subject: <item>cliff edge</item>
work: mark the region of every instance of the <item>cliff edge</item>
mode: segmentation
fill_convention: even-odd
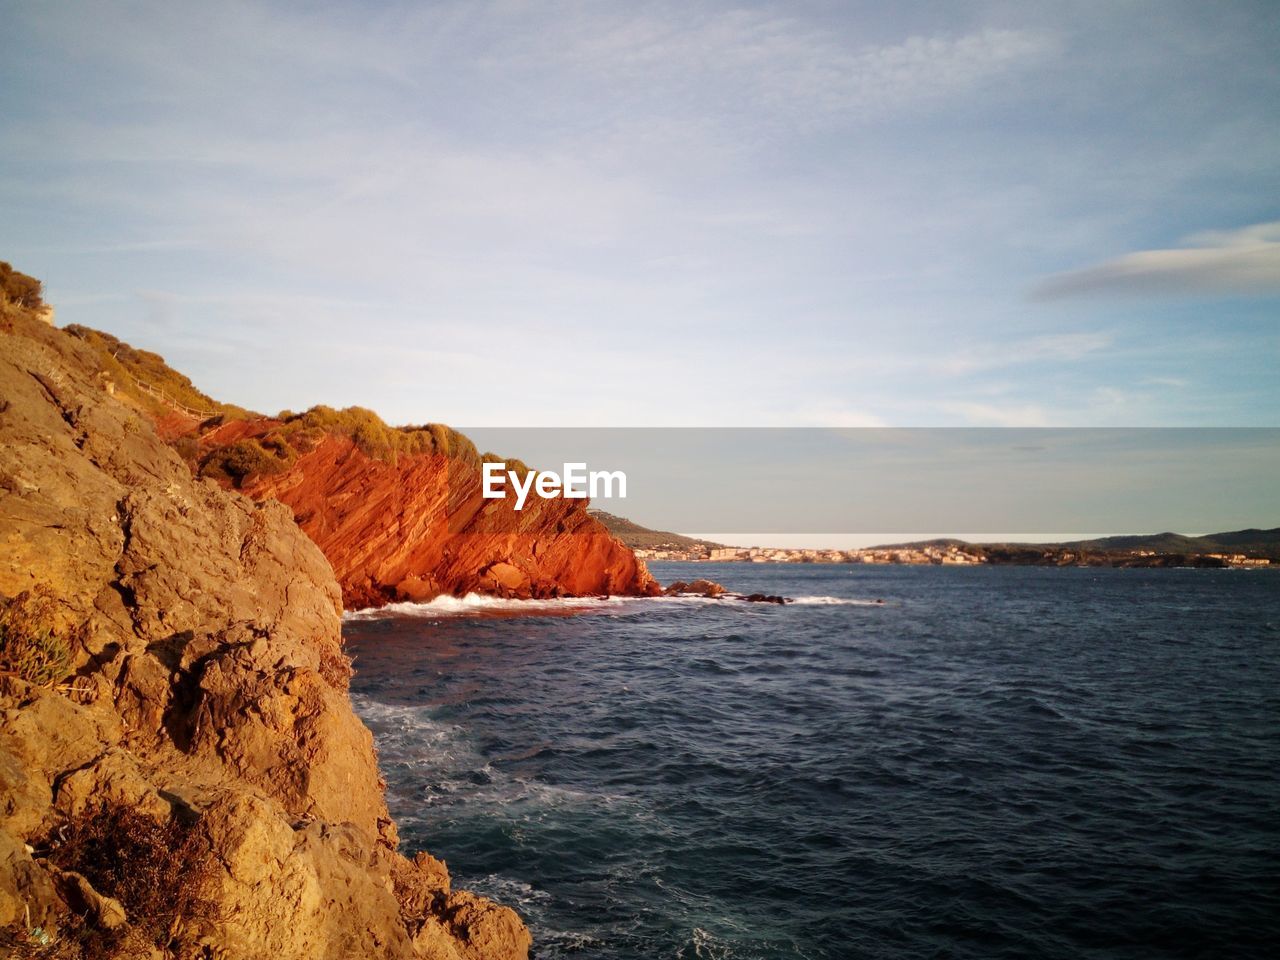
[[[426,854],[402,857],[385,805],[371,735],[351,710],[346,688],[351,669],[340,644],[341,593],[325,556],[298,528],[289,509],[270,499],[259,502],[196,476],[144,415],[111,395],[91,346],[8,304],[0,319],[0,829],[0,950],[16,956],[270,958],[426,957],[468,960],[526,958],[530,937],[513,911],[451,887],[445,865]]]
[[[255,500],[274,498],[289,507],[303,531],[317,544],[333,566],[347,609],[476,593],[524,599],[603,595],[654,595],[661,591],[641,560],[587,512],[585,500],[531,498],[521,512],[509,501],[482,498],[481,463],[495,455],[479,455],[466,437],[442,427],[400,431],[385,427],[370,411],[332,411],[320,408],[286,421],[274,418],[231,422],[203,434],[197,456],[204,471],[220,477],[227,453],[244,451],[249,443],[269,452],[266,460],[251,452],[252,462],[261,466],[232,482]],[[377,439],[379,428],[392,438],[408,438],[403,451]],[[343,417],[373,424],[367,428],[340,425]],[[503,461],[523,472],[523,463]]]
[[[158,356],[86,327],[72,326],[66,330],[95,349],[103,381],[154,421],[159,433],[183,455],[192,471],[260,501],[273,498],[285,504],[332,565],[348,609],[477,593],[525,599],[601,595],[657,595],[661,589],[632,551],[588,512],[586,500],[532,498],[520,512],[508,501],[481,497],[482,463],[497,460],[524,474],[525,464],[478,452],[470,440],[447,426],[390,427],[371,411],[356,407],[340,410],[319,406],[302,413],[266,417],[208,398]]]

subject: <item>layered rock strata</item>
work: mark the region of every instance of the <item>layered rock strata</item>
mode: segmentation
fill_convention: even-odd
[[[276,499],[289,507],[303,531],[318,545],[335,570],[347,609],[378,606],[395,601],[426,601],[440,595],[482,594],[525,599],[603,595],[657,595],[661,590],[642,562],[589,513],[584,500],[531,498],[519,512],[511,499],[485,499],[482,495],[480,462],[437,452],[372,457],[353,437],[330,431],[311,441],[285,466],[244,476],[239,489],[256,500]],[[283,425],[278,419],[230,422],[201,436],[198,457],[204,459],[221,446],[272,437]]]

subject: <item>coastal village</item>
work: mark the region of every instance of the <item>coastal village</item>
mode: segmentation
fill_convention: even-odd
[[[845,550],[823,549],[714,546],[698,542],[692,545],[677,544],[635,549],[636,556],[644,560],[770,563],[837,563],[893,565],[942,565],[971,566],[985,564],[1010,564],[1068,566],[1182,566],[1246,568],[1280,567],[1274,558],[1252,556],[1241,553],[1166,554],[1151,550],[1111,552],[1073,550],[1051,545],[995,549],[985,546],[944,542]]]
[[[699,547],[683,547],[636,549],[635,553],[641,559],[721,562],[844,563],[941,565],[971,565],[986,562],[985,557],[969,553],[952,546],[938,547],[871,548],[850,550],[753,547],[749,548],[715,547],[708,548]]]

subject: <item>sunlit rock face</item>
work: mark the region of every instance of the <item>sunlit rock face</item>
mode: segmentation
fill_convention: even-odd
[[[100,956],[230,956],[253,958],[441,957],[465,960],[526,958],[530,936],[512,911],[451,887],[444,865],[424,854],[410,861],[397,852],[397,829],[388,817],[371,736],[350,708],[340,626],[342,593],[322,550],[297,528],[291,508],[198,479],[147,417],[112,394],[93,349],[35,316],[14,315],[0,325],[0,609],[4,616],[0,699],[0,930],[6,938],[36,936],[72,947],[86,936],[105,946]],[[193,851],[206,851],[198,876],[176,863],[176,884],[162,925],[143,913],[136,895],[98,879],[92,862],[70,859],[64,842],[109,807],[160,825],[179,824]],[[386,567],[358,548],[357,530],[335,537],[378,574]],[[319,444],[320,462],[351,465],[340,444]],[[99,831],[97,844],[138,843],[135,835]],[[41,654],[18,661],[20,640]],[[382,582],[369,574],[366,597],[376,596]],[[312,519],[318,531],[328,531],[327,515]],[[138,873],[158,868],[156,863],[137,862]],[[513,579],[501,568],[495,582]]]

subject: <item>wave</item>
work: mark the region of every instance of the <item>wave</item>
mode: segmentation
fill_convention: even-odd
[[[530,614],[541,612],[568,612],[619,605],[639,598],[621,597],[601,597],[538,599],[512,599],[469,593],[462,597],[441,596],[425,602],[400,602],[344,613],[344,619],[356,621],[378,619],[396,615],[430,618],[478,615],[492,613]]]
[[[726,605],[742,602],[735,596],[712,598],[696,595],[645,597],[616,596],[543,599],[512,599],[469,593],[462,597],[441,596],[425,602],[397,602],[378,607],[345,612],[344,621],[365,621],[397,616],[424,618],[436,618],[497,615],[569,614],[582,612],[642,610],[647,604]],[[788,603],[798,605],[881,606],[884,601],[826,596],[800,596],[788,599]]]

